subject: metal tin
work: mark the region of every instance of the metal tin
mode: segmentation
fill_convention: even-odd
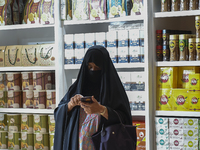
[[[31,90],[25,90],[27,91],[23,91],[23,108],[33,108],[34,100],[33,99],[34,95],[33,97],[33,91]]]
[[[33,115],[31,114],[21,114],[21,132],[33,133]]]
[[[0,149],[7,149],[8,147],[8,132],[3,131],[5,132],[0,132]]]
[[[24,72],[20,73],[22,74],[22,90],[33,90],[33,73],[31,72]]]
[[[20,132],[21,130],[21,115],[17,114],[7,114],[8,131],[11,132]]]
[[[21,135],[21,149],[24,150],[33,150],[34,148],[34,135],[35,134],[31,133],[22,132]]]
[[[200,38],[196,38],[196,60],[199,61],[200,59]]]
[[[21,91],[14,91],[10,90],[12,91],[8,91],[8,96],[7,100],[8,102],[7,101],[8,108],[21,108],[22,96],[22,95]]]
[[[49,150],[49,134],[47,133],[45,134],[34,134],[34,150],[39,150],[37,149],[42,150]]]
[[[170,35],[170,61],[178,61],[179,59],[179,54],[178,56],[179,52],[179,36],[177,35]]]
[[[47,90],[46,93],[46,108],[49,109],[55,109],[56,107],[56,91],[54,90]]]
[[[7,91],[0,91],[0,108],[7,108]]]
[[[50,135],[54,135],[55,131],[55,122],[54,115],[48,115],[48,121],[49,129],[49,133]]]
[[[44,90],[40,90],[42,91],[34,91],[34,107],[32,108],[37,109],[45,109],[46,107],[46,91]]]
[[[19,132],[8,132],[8,149],[15,150],[20,150],[21,148],[21,133]]]
[[[50,150],[55,150],[53,149],[54,147],[54,135],[49,135],[49,138]]]
[[[50,71],[48,72],[33,72],[33,82],[34,90],[50,90],[52,89],[52,85],[51,80],[52,82],[51,77],[51,73]]]
[[[4,73],[0,73],[0,90],[6,90],[7,88],[6,78],[6,74]]]
[[[189,61],[195,61],[196,59],[196,38],[189,38],[189,42],[188,46],[189,52]]]
[[[7,131],[8,130],[7,125],[7,114],[1,113],[0,114],[0,132]]]
[[[7,90],[21,90],[21,73],[19,72],[9,72],[11,73],[6,73],[6,77],[7,81],[6,80],[7,84]]]
[[[48,128],[48,116],[46,115],[40,115],[36,114],[38,115],[33,115],[33,119],[34,129],[33,128],[34,133],[48,133],[49,129]]]
[[[200,38],[200,16],[196,16],[195,18],[195,22],[196,34],[196,38]]]

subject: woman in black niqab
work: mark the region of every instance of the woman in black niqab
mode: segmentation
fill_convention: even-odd
[[[116,110],[124,124],[128,125],[132,125],[132,120],[131,116],[130,105],[126,93],[115,68],[110,58],[108,51],[104,47],[100,46],[94,46],[89,48],[85,55],[84,59],[82,64],[76,81],[71,86],[66,94],[57,107],[54,112],[55,122],[54,148],[54,150],[79,150],[79,122],[80,106],[76,106],[68,113],[68,104],[71,98],[77,94],[80,94],[84,96],[90,96],[94,95],[94,97],[99,103],[107,108],[108,115],[108,119],[102,116],[101,115],[98,131],[100,131],[102,127],[102,123],[106,127],[110,125],[116,124],[120,122],[117,115],[113,110]],[[102,69],[97,71],[92,71],[88,69],[88,62],[92,62]]]

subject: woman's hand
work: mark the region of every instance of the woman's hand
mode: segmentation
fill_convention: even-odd
[[[71,98],[69,103],[68,104],[68,112],[72,110],[75,106],[80,105],[81,99],[83,96],[79,94],[76,94],[75,96]]]

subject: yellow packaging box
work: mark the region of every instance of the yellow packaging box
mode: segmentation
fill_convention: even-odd
[[[160,88],[177,88],[177,74],[178,68],[176,67],[161,67],[157,68],[157,87]]]
[[[189,91],[189,110],[192,111],[200,111],[200,101],[199,103],[200,97],[200,91]]]
[[[39,66],[39,61],[38,59],[39,55],[39,51],[40,45],[24,45],[22,48],[21,56],[22,60],[22,66]]]
[[[5,55],[5,67],[21,66],[21,53],[22,45],[15,45],[11,46],[7,46],[6,48]]]
[[[189,107],[189,100],[188,95],[189,97],[188,90],[186,89],[172,89],[172,110],[177,111],[188,111]]]
[[[56,53],[55,48],[55,44],[44,44],[40,46],[39,53],[39,58],[40,66],[55,66],[55,57]]]
[[[157,98],[157,102],[158,110],[163,110],[168,111],[172,109],[172,100],[171,102],[172,98],[172,90],[170,89],[159,89],[158,91]]]
[[[0,46],[0,67],[4,67],[4,55],[6,47],[7,46]]]
[[[199,85],[200,74],[190,74],[189,77],[189,90],[200,90],[200,83]]]
[[[178,70],[178,88],[185,88],[189,89],[189,74],[192,74],[199,73],[199,67],[179,67]]]

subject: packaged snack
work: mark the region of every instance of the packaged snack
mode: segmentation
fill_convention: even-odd
[[[199,82],[200,78],[200,74],[190,74],[189,77],[189,90],[200,90],[200,86]]]
[[[122,17],[126,16],[127,7],[126,2],[126,0],[107,0],[107,8],[108,18]]]
[[[12,19],[12,13],[10,4],[11,0],[1,0],[0,3],[0,26],[10,25],[13,24]]]
[[[187,89],[173,89],[172,92],[172,110],[177,111],[187,111],[189,108],[189,100],[188,96],[189,96]]]
[[[200,98],[200,91],[189,91],[189,110],[192,111],[200,111],[200,100],[199,102]]]
[[[185,150],[198,150],[198,140],[194,140],[186,139],[184,141],[184,146]]]
[[[157,100],[158,106],[158,110],[163,110],[167,111],[172,110],[172,90],[170,89],[159,89],[158,94]]]
[[[171,127],[173,128],[169,128],[169,138],[174,138],[174,139],[178,137],[183,137],[183,129],[176,127],[178,128]]]
[[[41,0],[41,3],[39,12],[40,16],[39,15],[40,19],[40,23],[43,24],[53,24],[54,22],[54,0]]]
[[[156,128],[162,128],[160,127],[167,129],[168,129],[168,127],[169,119],[167,118],[162,117],[164,118],[161,117],[155,117],[155,122]]]
[[[44,44],[40,46],[39,51],[39,61],[38,59],[40,66],[54,66],[55,64],[55,54],[56,56],[55,44]]]
[[[144,7],[143,0],[131,0],[133,4],[133,6],[130,13],[131,16],[140,15],[142,15],[144,10]]]
[[[176,128],[183,129],[184,125],[184,123],[183,118],[169,118],[169,128]]]
[[[92,20],[103,20],[107,19],[106,8],[106,0],[88,0],[88,7],[89,19]]]
[[[5,59],[4,60],[5,56],[4,55],[6,48],[5,46],[0,46],[0,67],[4,67],[4,61]]]
[[[87,0],[74,0],[73,2],[72,11],[73,15],[72,16],[73,20],[88,20],[89,16],[88,13],[88,9]]]
[[[169,142],[170,140],[170,150],[175,150],[175,149],[179,150],[183,150],[184,142],[184,141],[183,137],[179,137],[175,138],[170,138]]]
[[[176,88],[177,86],[177,67],[159,67],[161,68],[157,68],[157,87],[160,88]]]
[[[192,138],[196,140],[198,140],[198,129],[184,129],[184,134],[183,132],[184,138],[188,139],[191,138]]]
[[[184,123],[184,129],[198,129],[198,119],[189,118],[185,118],[183,119]]]

